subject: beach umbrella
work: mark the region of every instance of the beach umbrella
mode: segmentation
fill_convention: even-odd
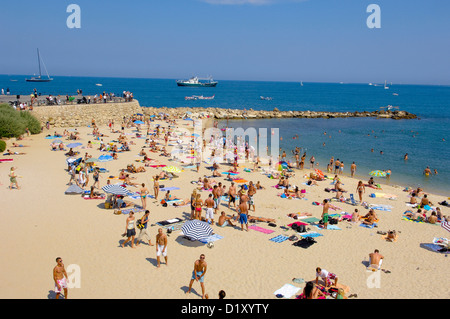
[[[284,162],[279,162],[278,165],[278,171],[282,171],[283,169],[287,169],[288,167],[287,163],[283,161]]]
[[[113,157],[111,155],[107,154],[108,155],[101,155],[98,159],[99,162],[105,162],[113,160]]]
[[[167,172],[176,173],[182,172],[183,171],[179,168],[174,166],[168,166],[161,169],[165,171]]]
[[[450,232],[450,223],[448,222],[441,222],[441,227]]]
[[[194,219],[194,220],[187,221],[181,228],[182,233],[186,236],[194,240],[204,241],[205,240],[212,234],[213,230],[208,223],[199,220]]]
[[[63,141],[58,139],[54,140],[53,139],[52,143],[59,143],[57,144],[62,143],[63,143]]]
[[[71,144],[67,144],[66,147],[70,148],[74,148],[78,147],[82,145],[82,143],[69,143]]]
[[[213,163],[219,163],[223,160],[222,159],[219,155],[219,157],[215,157],[210,161]]]
[[[190,121],[194,121],[194,120],[190,118],[186,118],[183,120]]]
[[[117,185],[109,184],[102,187],[102,189],[103,191],[110,194],[116,195],[120,195],[124,196],[133,195],[133,193],[129,191],[124,187],[120,185]]]
[[[90,158],[86,160],[85,163],[92,163],[97,162],[100,160],[97,158]]]
[[[200,135],[196,133],[194,133],[190,136],[195,137],[200,137]]]
[[[324,178],[324,174],[321,170],[317,169],[315,169],[316,174],[322,179]]]
[[[369,175],[377,177],[385,177],[386,175],[386,173],[380,170],[377,170],[370,172]]]
[[[134,121],[135,124],[144,124],[144,122],[142,121],[136,120],[138,121]]]
[[[140,113],[135,114],[138,116],[144,116],[144,114]]]

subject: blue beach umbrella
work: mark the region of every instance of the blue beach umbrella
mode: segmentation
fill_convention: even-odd
[[[113,157],[110,155],[101,155],[98,159],[99,162],[105,162],[113,160]]]
[[[135,124],[144,124],[144,122],[142,121],[136,120],[138,121],[134,121]]]
[[[69,143],[71,144],[67,144],[66,147],[70,148],[74,148],[78,147],[82,145],[82,143]]]
[[[63,141],[58,139],[54,140],[51,142],[55,144],[56,143],[61,144],[59,143],[63,143]]]

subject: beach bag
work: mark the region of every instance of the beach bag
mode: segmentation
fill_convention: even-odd
[[[276,224],[272,223],[268,223],[268,226],[274,227],[278,226]]]
[[[306,191],[305,189],[301,189],[301,193],[303,194],[307,192]]]
[[[327,192],[331,192],[330,188],[325,188],[324,190]]]
[[[331,225],[339,223],[337,222],[339,221],[335,218],[330,218],[329,221],[330,226]]]
[[[143,220],[139,219],[138,218],[136,226],[138,229],[142,229],[146,226],[143,224],[142,225],[142,221]]]
[[[163,199],[162,198],[161,203],[163,207],[167,207],[168,206],[167,202]]]

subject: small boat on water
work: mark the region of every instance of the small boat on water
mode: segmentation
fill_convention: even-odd
[[[260,99],[263,100],[272,100],[273,98],[272,97],[268,97],[260,96]]]
[[[98,83],[94,85],[101,87],[103,85],[99,83]]]
[[[206,80],[208,81],[201,82],[199,77],[193,77],[191,78],[187,80],[177,80],[176,82],[178,86],[193,87],[214,87],[216,86],[218,82],[213,80],[212,77],[207,78],[202,80]]]
[[[53,78],[50,78],[45,66],[45,65],[42,60],[42,62],[44,65],[45,70],[47,74],[47,78],[43,77],[42,78],[41,69],[41,60],[40,56],[39,49],[37,49],[38,60],[39,70],[39,75],[38,77],[34,76],[25,80],[28,82],[49,82],[53,80]]]

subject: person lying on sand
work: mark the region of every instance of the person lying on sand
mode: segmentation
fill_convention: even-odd
[[[422,222],[424,222],[426,218],[425,213],[424,215],[421,209],[419,209],[415,212],[408,211],[404,212],[403,216],[408,217],[412,220]]]
[[[255,221],[271,222],[275,223],[276,222],[275,219],[269,218],[260,217],[252,216],[248,215],[248,219],[250,222]]]
[[[13,142],[12,145],[14,147],[29,147],[27,146],[22,144],[18,144]]]
[[[27,153],[19,152],[12,152],[8,149],[7,148],[7,152],[2,155],[24,155]]]

